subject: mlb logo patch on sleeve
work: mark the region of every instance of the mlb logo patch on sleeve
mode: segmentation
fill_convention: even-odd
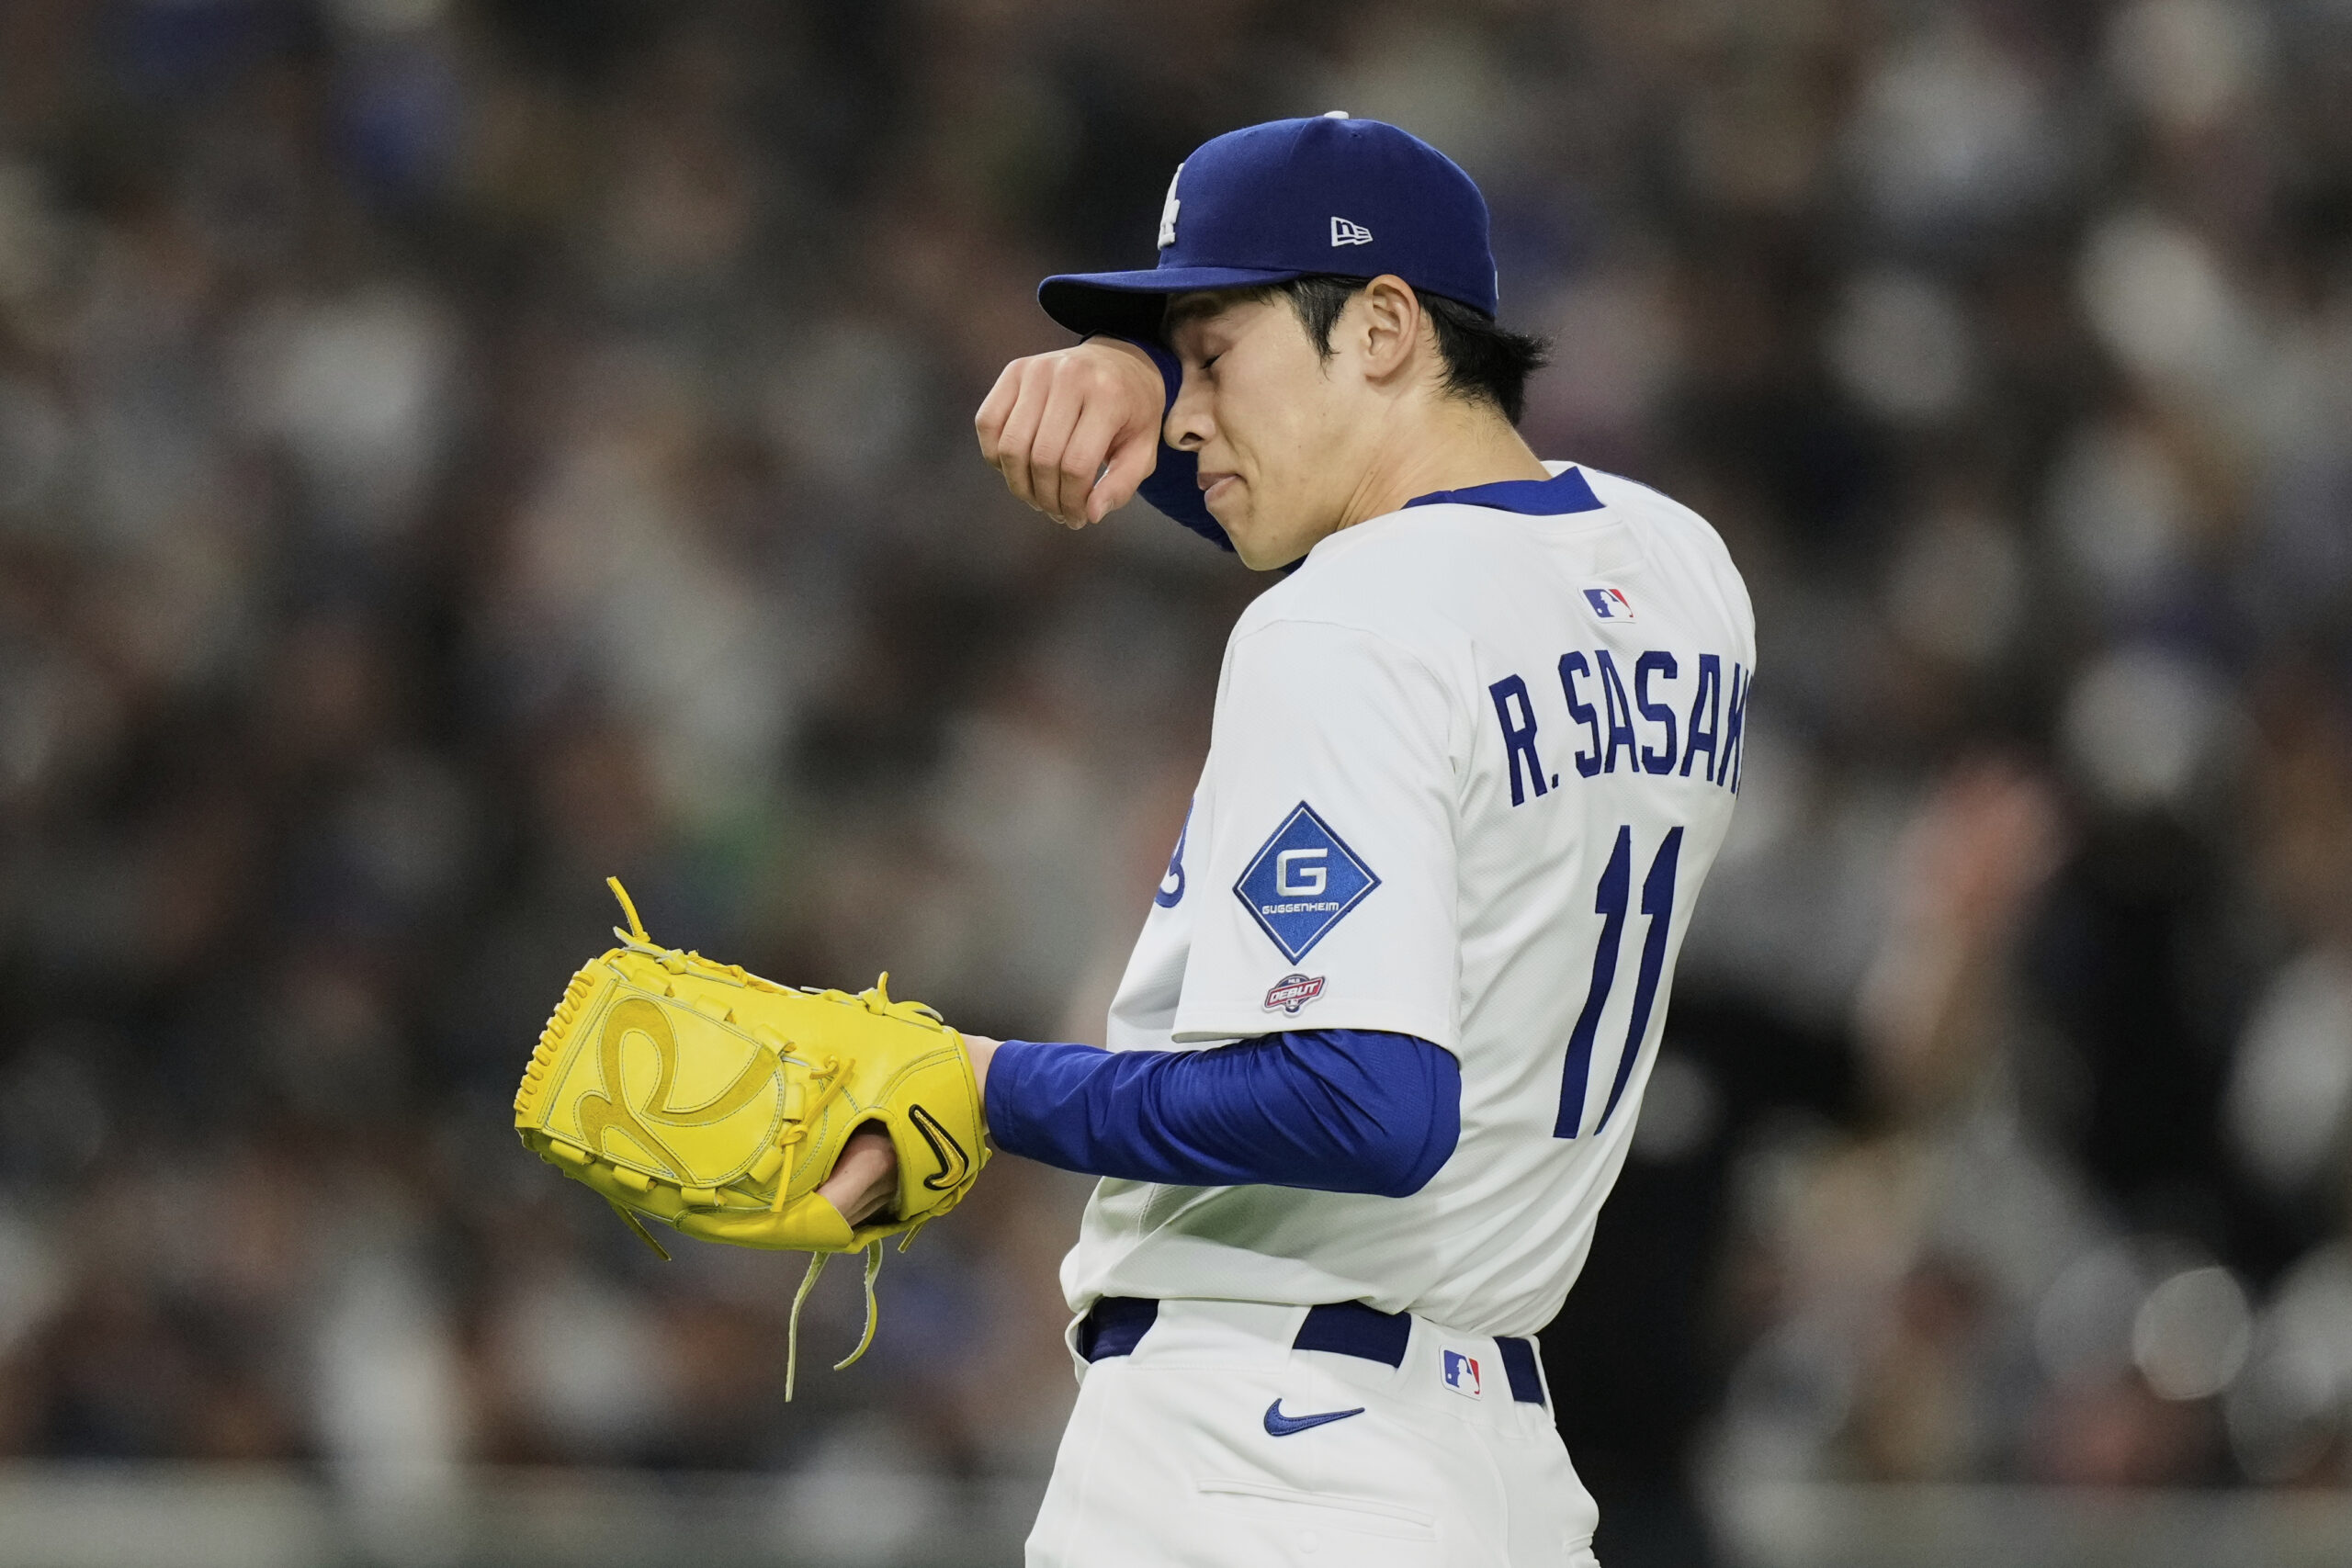
[[[1477,1399],[1482,1395],[1479,1364],[1474,1358],[1448,1348],[1442,1352],[1442,1378],[1448,1388],[1469,1398]]]
[[[1290,962],[1302,959],[1345,915],[1379,886],[1379,878],[1329,827],[1306,802],[1299,803],[1246,867],[1234,890],[1261,928]]]

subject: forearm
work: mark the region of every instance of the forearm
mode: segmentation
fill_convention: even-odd
[[[1273,1185],[1401,1197],[1420,1190],[1450,1155],[1459,1136],[1460,1073],[1452,1054],[1413,1036],[1376,1032],[1321,1031],[1285,1033],[1204,1051],[1110,1053],[1076,1045],[1007,1041],[994,1052],[985,1093],[991,1136],[1000,1148],[1083,1173],[1183,1185]]]
[[[1230,552],[1233,547],[1226,533],[1207,509],[1197,481],[1197,455],[1165,444],[1160,442],[1155,467],[1139,483],[1137,493],[1163,514]],[[1167,406],[1173,408],[1182,374],[1177,358],[1164,344],[1141,340],[1114,338],[1109,340],[1139,351],[1149,359],[1161,377]]]

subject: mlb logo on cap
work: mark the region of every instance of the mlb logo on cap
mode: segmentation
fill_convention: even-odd
[[[1614,588],[1589,588],[1581,591],[1597,619],[1632,623],[1634,617],[1630,603],[1623,592]]]
[[[1479,1363],[1472,1357],[1449,1349],[1442,1352],[1442,1376],[1446,1386],[1458,1393],[1474,1399],[1481,1397]]]

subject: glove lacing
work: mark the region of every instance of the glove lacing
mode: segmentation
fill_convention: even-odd
[[[874,1340],[878,1325],[878,1303],[875,1286],[882,1265],[883,1245],[879,1238],[863,1249],[865,1255],[863,1280],[866,1317],[862,1337],[851,1354],[834,1365],[833,1371],[844,1370],[860,1359]],[[794,1396],[797,1371],[798,1327],[802,1307],[832,1254],[812,1250],[808,1267],[792,1302],[787,1329],[787,1359],[785,1399],[788,1404]]]

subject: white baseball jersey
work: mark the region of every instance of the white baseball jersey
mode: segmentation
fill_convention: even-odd
[[[1209,751],[1186,825],[1111,1009],[1112,1050],[1196,1048],[1284,1030],[1350,1028],[1413,1033],[1453,1053],[1462,1078],[1459,1145],[1426,1188],[1404,1199],[1261,1186],[1193,1188],[1105,1179],[1091,1200],[1062,1279],[1073,1312],[1105,1295],[1313,1303],[1360,1300],[1477,1334],[1534,1335],[1556,1314],[1588,1253],[1598,1213],[1622,1167],[1660,1033],[1678,948],[1734,808],[1755,638],[1747,594],[1719,538],[1699,516],[1645,486],[1555,464],[1555,479],[1480,488],[1477,503],[1424,502],[1331,535],[1243,615],[1228,639]]]

